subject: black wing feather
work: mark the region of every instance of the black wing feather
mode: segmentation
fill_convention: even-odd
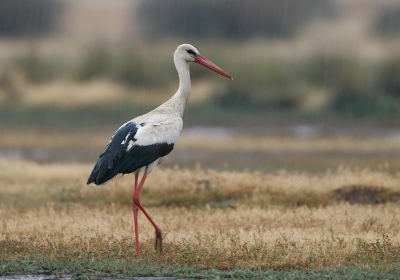
[[[127,150],[130,140],[136,141],[135,136],[139,127],[133,122],[129,122],[118,130],[114,135],[102,154],[101,154],[88,179],[87,184],[94,183],[97,185],[101,185],[114,177],[118,174],[124,174],[131,173],[142,167],[146,166],[158,159],[168,154],[172,151],[174,144],[163,143],[159,143],[146,146],[135,145],[128,153]]]
[[[134,137],[138,129],[135,123],[129,122],[123,126],[118,129],[112,137],[110,143],[106,147],[102,154],[101,154],[88,179],[88,184],[93,183],[97,184],[101,184],[102,179],[106,174],[108,170],[112,169],[114,164],[122,157],[130,140],[134,140],[135,141]],[[127,141],[123,141],[128,138],[130,139]]]

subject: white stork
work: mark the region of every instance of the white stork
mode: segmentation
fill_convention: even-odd
[[[132,204],[134,219],[136,255],[140,257],[137,214],[139,208],[155,228],[156,249],[162,250],[162,231],[155,223],[140,202],[139,197],[142,188],[148,175],[157,164],[161,163],[162,159],[172,151],[179,138],[183,124],[182,118],[191,90],[191,85],[189,69],[189,62],[194,62],[204,66],[214,71],[219,74],[232,79],[231,76],[198,52],[196,48],[188,44],[181,44],[176,50],[174,54],[174,61],[179,77],[179,87],[176,93],[167,101],[155,109],[141,116],[135,118],[122,125],[115,133],[99,158],[88,179],[87,184],[104,185],[118,174],[122,174],[135,173],[135,179],[134,191],[132,199]],[[139,174],[142,167],[145,167],[145,171],[138,185]]]

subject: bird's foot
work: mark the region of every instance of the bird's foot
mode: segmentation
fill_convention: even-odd
[[[160,231],[156,231],[155,234],[155,250],[160,252],[161,254],[162,252],[162,232]]]

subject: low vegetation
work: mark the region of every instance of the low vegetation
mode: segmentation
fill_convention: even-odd
[[[61,16],[63,7],[61,2],[46,0],[42,1],[30,0],[18,0],[14,1],[0,1],[0,37],[15,37],[20,38],[25,36],[29,37],[44,36],[54,33],[59,26],[59,19]]]
[[[335,1],[329,0],[308,0],[301,3],[291,0],[274,0],[266,2],[260,2],[252,1],[245,4],[241,1],[234,0],[226,1],[203,1],[192,4],[179,0],[169,0],[166,5],[161,6],[155,1],[147,1],[140,4],[137,16],[140,22],[141,34],[150,38],[165,37],[201,38],[206,39],[210,38],[219,40],[223,39],[232,41],[250,39],[260,37],[275,37],[286,38],[295,36],[302,27],[313,19],[318,18],[332,18],[338,11]]]
[[[218,112],[231,111],[237,114],[249,112],[257,113],[268,112],[286,112],[297,116],[301,115],[328,118],[331,114],[342,117],[355,118],[367,117],[392,121],[397,114],[400,103],[397,80],[400,60],[391,57],[387,60],[375,61],[366,61],[351,54],[338,55],[332,54],[315,54],[310,57],[300,58],[273,58],[269,55],[258,51],[251,55],[243,56],[240,47],[222,52],[215,50],[209,50],[207,55],[236,79],[232,82],[222,83],[217,75],[211,75],[208,71],[195,66],[191,67],[191,72],[194,82],[199,82],[206,77],[209,85],[204,102],[198,105],[203,111],[211,107]],[[176,46],[172,45],[162,50],[156,48],[146,49],[142,46],[132,46],[116,49],[105,46],[100,47],[96,46],[84,48],[76,64],[65,58],[49,57],[42,56],[33,51],[9,63],[7,73],[0,73],[0,105],[4,107],[26,103],[25,97],[42,96],[32,93],[31,89],[57,80],[68,80],[77,83],[92,83],[96,81],[109,81],[120,87],[125,87],[125,97],[133,96],[133,92],[147,91],[171,93],[176,89],[177,79],[171,57],[171,53]],[[27,83],[21,84],[15,76],[23,75]],[[115,96],[114,102],[121,102],[121,96]],[[196,45],[202,49],[201,43]],[[229,57],[235,57],[234,62]]]
[[[400,250],[400,223],[398,214],[400,194],[397,175],[379,171],[341,169],[321,174],[313,174],[281,171],[269,174],[240,172],[220,172],[209,170],[156,169],[149,178],[140,199],[165,232],[164,252],[158,255],[154,250],[154,233],[150,224],[140,215],[140,232],[143,257],[135,259],[132,231],[131,202],[133,177],[125,176],[109,183],[106,187],[100,188],[85,185],[85,180],[91,166],[84,164],[40,164],[2,159],[0,163],[0,214],[2,218],[0,226],[0,274],[21,273],[66,273],[90,277],[104,275],[179,275],[189,277],[252,277],[274,275],[276,270],[295,279],[304,271],[316,277],[333,273],[349,273],[355,275],[381,275],[392,276],[398,273]]]

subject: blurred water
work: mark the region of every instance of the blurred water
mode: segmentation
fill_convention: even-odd
[[[197,168],[236,171],[251,171],[272,172],[283,169],[302,172],[324,172],[328,170],[334,170],[340,166],[347,166],[351,168],[377,168],[383,164],[388,164],[390,170],[394,172],[400,169],[400,150],[380,149],[376,150],[360,149],[353,151],[346,149],[342,151],[338,145],[338,149],[318,150],[309,149],[305,150],[291,148],[286,150],[284,148],[263,150],[251,149],[243,149],[239,140],[249,132],[243,131],[237,131],[233,128],[205,127],[194,127],[185,129],[181,136],[186,142],[195,141],[207,142],[201,147],[185,148],[178,143],[175,149],[165,159],[162,164],[162,168],[172,168],[176,167],[192,169]],[[43,163],[60,162],[72,163],[77,162],[94,164],[104,147],[59,147],[21,148],[17,147],[5,148],[0,146],[0,157],[24,160],[31,160]],[[316,139],[325,133],[323,126],[307,125],[302,125],[291,126],[285,140],[289,136],[292,140],[306,141]],[[223,144],[224,140],[238,139],[237,148],[216,150],[207,148],[207,143],[212,144],[213,140]],[[400,131],[393,129],[383,129],[379,131],[374,131],[374,135],[388,139],[395,142],[400,141]],[[370,135],[366,136],[367,132],[356,131],[354,144],[358,139],[375,137]],[[326,138],[334,144],[335,138],[330,138]],[[350,136],[353,134],[347,133],[342,135]],[[335,132],[329,130],[330,135]]]

